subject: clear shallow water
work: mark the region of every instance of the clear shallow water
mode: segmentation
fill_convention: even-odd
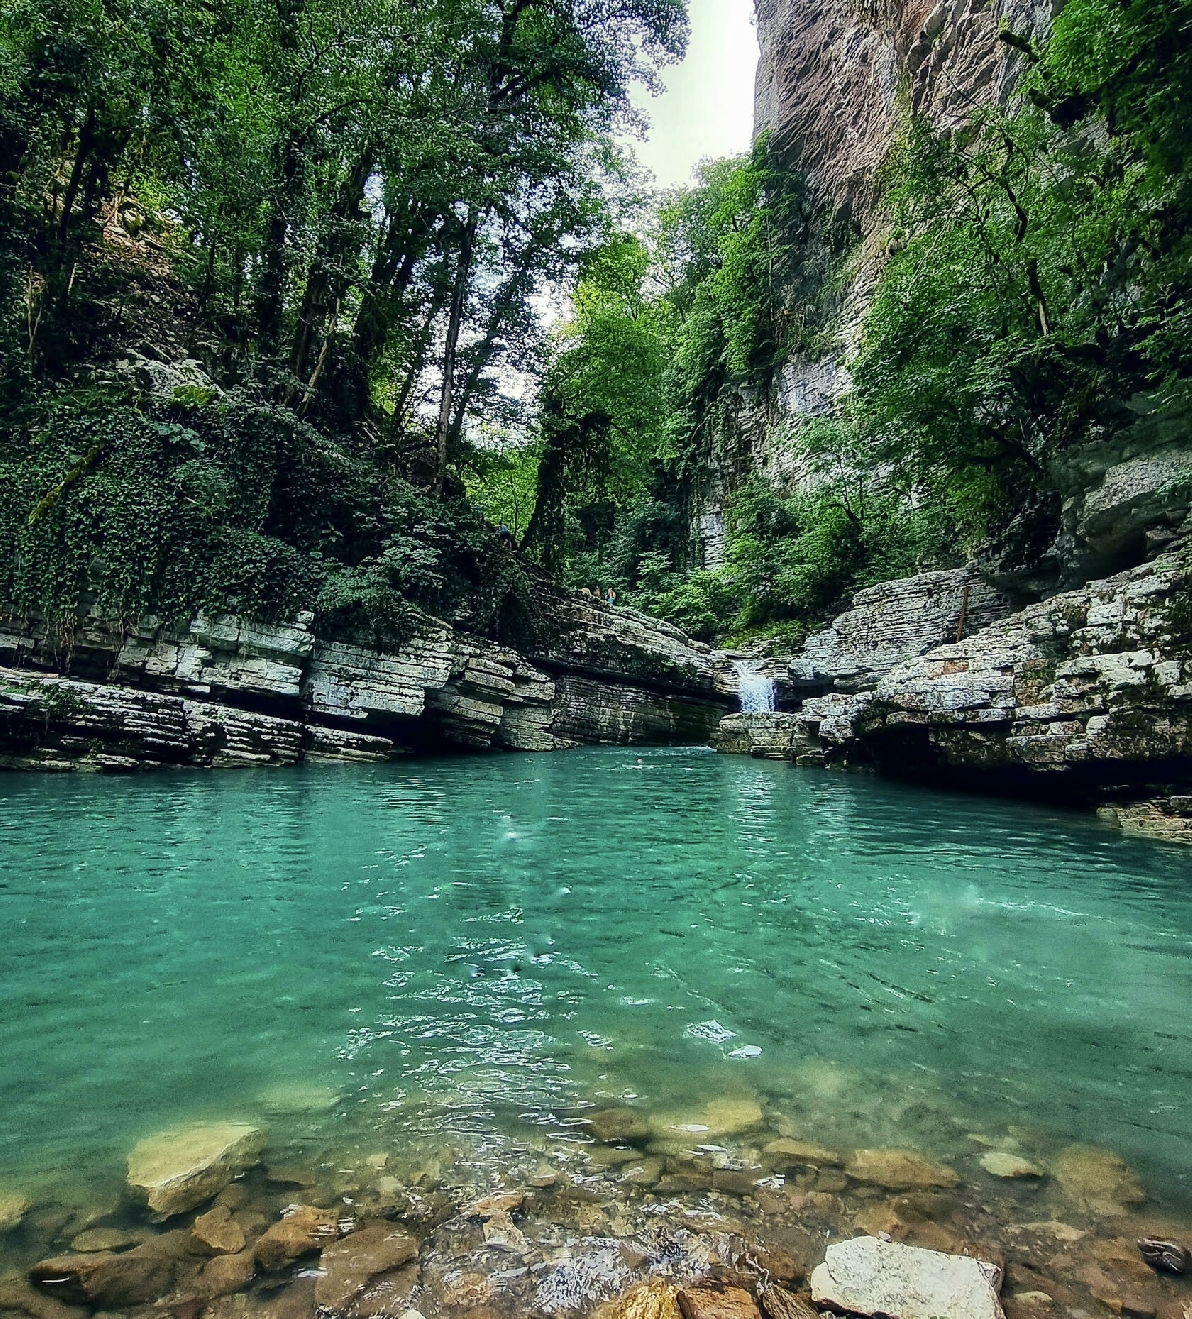
[[[491,757],[261,773],[0,779],[0,1181],[28,1187],[117,1184],[128,1148],[141,1136],[192,1118],[242,1116],[267,1123],[276,1151],[354,1146],[393,1136],[463,1139],[492,1152],[532,1136],[544,1149],[578,1140],[583,1105],[633,1094],[646,1107],[693,1119],[710,1098],[747,1097],[782,1113],[801,1135],[834,1144],[907,1144],[955,1161],[977,1157],[969,1132],[1000,1140],[1010,1128],[1040,1153],[1076,1139],[1122,1152],[1162,1203],[1187,1211],[1192,1197],[1192,857],[1183,850],[1123,838],[1081,817],[689,750],[590,750],[545,757]]]

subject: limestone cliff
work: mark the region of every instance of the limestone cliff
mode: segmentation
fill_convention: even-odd
[[[270,765],[309,759],[383,760],[410,749],[554,750],[582,743],[705,742],[718,719],[734,704],[735,681],[723,656],[687,639],[678,629],[628,610],[608,609],[580,595],[561,592],[551,601],[548,637],[530,656],[428,619],[402,646],[383,648],[349,636],[319,636],[307,614],[285,624],[256,624],[232,617],[196,618],[180,629],[146,618],[125,629],[92,616],[63,652],[37,620],[0,626],[0,767],[87,768],[114,770],[163,765]]]
[[[1192,841],[1192,550],[1185,542],[1145,564],[1002,616],[970,634],[921,648],[914,638],[913,615],[924,616],[923,638],[930,638],[940,584],[914,579],[886,585],[884,614],[875,600],[862,601],[807,646],[830,690],[804,700],[798,709],[773,716],[728,716],[714,739],[720,750],[819,765],[872,769],[949,784],[1101,806],[1108,818],[1133,831]],[[868,641],[861,655],[871,666],[860,674],[845,640],[856,636],[858,615],[869,623]],[[797,656],[791,666],[797,672],[809,662]]]

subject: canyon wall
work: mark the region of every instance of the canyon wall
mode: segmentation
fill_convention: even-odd
[[[290,764],[302,759],[382,761],[411,750],[492,749],[546,751],[588,743],[697,743],[706,741],[721,716],[735,706],[736,679],[723,655],[691,641],[677,629],[629,610],[609,609],[580,594],[556,592],[549,602],[549,628],[529,655],[427,618],[402,644],[385,647],[351,635],[320,635],[310,614],[282,624],[251,623],[234,617],[196,618],[178,628],[149,617],[123,627],[93,614],[66,645],[35,618],[0,625],[0,768],[119,770],[166,765],[240,766]]]
[[[704,567],[719,567],[724,559],[726,503],[744,475],[754,470],[786,489],[801,489],[819,479],[787,439],[807,419],[828,414],[848,383],[847,361],[858,341],[861,322],[885,258],[887,238],[878,205],[878,173],[898,134],[913,114],[924,113],[941,125],[953,124],[979,105],[1006,99],[1018,76],[1025,56],[997,38],[1003,22],[1022,36],[1043,36],[1063,0],[763,0],[755,0],[760,54],[755,87],[755,132],[769,132],[787,157],[798,162],[841,233],[851,234],[855,247],[841,257],[848,271],[828,346],[813,357],[795,355],[781,366],[768,398],[741,389],[709,456],[691,529]]]

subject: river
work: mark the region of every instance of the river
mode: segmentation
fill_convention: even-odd
[[[411,1162],[460,1157],[476,1168],[527,1155],[548,1165],[585,1155],[588,1111],[626,1103],[710,1152],[731,1150],[750,1120],[718,1126],[707,1114],[761,1111],[775,1131],[839,1148],[890,1146],[918,1150],[979,1182],[984,1152],[1011,1148],[1042,1166],[1074,1140],[1121,1153],[1164,1211],[1192,1211],[1192,878],[1186,851],[1123,837],[1090,819],[1030,805],[947,794],[691,749],[586,749],[562,754],[410,760],[385,766],[104,777],[0,776],[0,1180],[33,1198],[100,1202],[120,1185],[127,1151],[141,1136],[184,1122],[235,1117],[267,1127],[274,1161],[351,1162],[376,1149],[398,1149]]]

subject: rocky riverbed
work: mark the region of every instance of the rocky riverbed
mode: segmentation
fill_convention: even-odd
[[[943,1132],[939,1149],[839,1147],[797,1117],[739,1091],[683,1112],[658,1112],[622,1098],[556,1115],[554,1139],[525,1124],[498,1150],[481,1138],[376,1131],[361,1140],[296,1147],[285,1135],[231,1120],[150,1134],[129,1152],[124,1184],[89,1200],[33,1187],[0,1189],[0,1316],[10,1319],[311,1319],[317,1316],[473,1319],[597,1313],[604,1319],[811,1319],[818,1313],[888,1314],[894,1319],[1086,1319],[1100,1314],[1142,1319],[1184,1319],[1192,1309],[1192,1280],[1143,1262],[1138,1239],[1192,1240],[1192,1229],[1149,1202],[1146,1187],[1112,1150],[1054,1143],[1027,1127]]]

